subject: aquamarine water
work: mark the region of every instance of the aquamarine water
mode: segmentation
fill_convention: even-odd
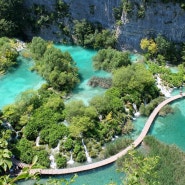
[[[170,105],[173,107],[174,113],[169,115],[165,117],[160,117],[159,115],[155,121],[154,120],[153,126],[150,131],[150,134],[154,136],[161,141],[168,144],[174,144],[178,146],[180,148],[185,151],[185,100],[183,97],[183,99],[176,101]]]
[[[33,61],[26,59],[20,56],[18,58],[19,67],[14,69],[9,73],[0,77],[0,109],[4,106],[8,104],[13,103],[18,95],[26,90],[31,89],[38,89],[45,81],[38,75],[34,72],[32,72],[29,70],[32,65],[33,65]]]
[[[79,70],[79,74],[81,75],[82,79],[79,85],[75,88],[73,92],[72,97],[70,100],[84,100],[82,101],[86,104],[88,104],[89,100],[91,100],[94,96],[103,94],[105,91],[106,90],[98,87],[94,88],[88,85],[88,81],[94,76],[103,77],[111,77],[111,74],[101,70],[102,71],[97,71],[93,69],[92,58],[97,52],[98,51],[93,50],[85,49],[81,47],[77,46],[71,46],[59,45],[55,45],[55,47],[60,49],[60,50],[64,52],[66,51],[70,53],[77,66]]]
[[[31,88],[38,88],[45,81],[33,71],[32,73],[29,69],[33,64],[32,62],[27,60],[20,57],[20,64],[19,68],[4,76],[0,78],[0,108],[14,101],[16,96],[21,92]],[[184,140],[185,136],[185,101],[183,98],[182,100],[171,103],[175,110],[174,114],[171,114],[163,118],[159,116],[154,122],[149,134],[153,135],[163,142],[170,144],[175,144],[182,149],[185,150],[185,144]],[[93,96],[98,95],[104,92],[105,90],[98,88],[92,88],[87,85],[88,80],[94,75],[104,77],[108,77],[111,75],[102,71],[98,72],[93,70],[92,65],[92,58],[97,52],[92,50],[87,50],[80,47],[57,45],[54,46],[64,51],[68,51],[72,56],[76,62],[83,79],[74,91],[72,99],[81,99],[87,103]],[[74,184],[75,185],[80,185],[84,184],[89,185],[103,185],[108,184],[111,180],[120,185],[123,174],[118,173],[115,169],[115,165],[108,165],[108,166],[90,171],[84,172],[78,174],[79,176]],[[147,119],[147,118],[140,117],[134,122],[136,130],[132,137],[135,137],[138,135],[142,129]],[[33,181],[25,181],[20,184],[33,185]],[[70,174],[66,176],[56,176],[53,178],[69,178]],[[179,94],[179,89],[173,92],[175,93]],[[41,179],[44,180],[49,179],[47,178],[49,177]],[[134,56],[132,59],[134,60]]]
[[[155,136],[157,139],[167,144],[174,144],[178,147],[184,151],[185,151],[185,99],[183,98],[184,99],[177,100],[173,102],[170,104],[172,107],[174,111],[174,113],[173,114],[169,114],[166,116],[165,117],[157,116],[152,125],[148,134]],[[147,119],[146,117],[141,117],[134,121],[134,125],[136,130],[133,135],[133,138],[136,138],[138,136],[142,129]],[[177,94],[178,90],[174,92]]]
[[[116,170],[115,165],[111,164],[104,167],[101,167],[95,170],[85,171],[87,172],[81,172],[77,174],[78,176],[75,181],[72,185],[107,185],[112,182],[117,182],[117,185],[120,185],[123,177],[123,174],[119,172],[116,172]],[[69,180],[73,175],[63,175],[61,176],[51,176],[51,178],[57,179],[64,178]],[[35,181],[29,180],[28,181],[20,182],[19,185],[33,185]],[[41,180],[42,183],[45,183],[49,178],[47,175],[46,177],[42,177]]]

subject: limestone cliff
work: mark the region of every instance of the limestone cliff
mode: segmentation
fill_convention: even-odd
[[[102,24],[106,28],[112,29],[116,29],[118,37],[119,46],[126,48],[139,49],[139,44],[141,39],[145,37],[156,36],[157,34],[161,34],[167,37],[167,38],[176,42],[180,42],[185,41],[185,10],[180,7],[180,4],[170,3],[160,3],[160,0],[156,0],[151,3],[141,3],[141,0],[131,0],[132,6],[132,11],[128,14],[123,11],[120,26],[116,26],[116,21],[114,17],[114,13],[113,9],[119,6],[122,0],[64,0],[69,6],[70,16],[71,14],[71,19],[76,19],[80,20],[84,18],[92,22],[98,22]],[[59,31],[56,25],[53,25],[49,27],[43,27],[41,30],[40,35],[46,39],[51,39],[56,41],[61,39],[60,36],[55,34]],[[26,5],[30,7],[34,4],[42,4],[46,6],[49,11],[52,11],[55,5],[56,0],[27,0]],[[139,18],[138,15],[139,7],[144,6],[144,15]]]

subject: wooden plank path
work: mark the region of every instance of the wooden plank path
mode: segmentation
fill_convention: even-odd
[[[119,158],[127,153],[131,148],[139,146],[142,141],[147,134],[155,118],[160,110],[167,104],[175,100],[185,97],[185,93],[182,93],[184,94],[174,96],[165,100],[156,107],[149,117],[143,129],[140,134],[132,144],[117,154],[101,161],[90,164],[85,165],[76,167],[61,169],[31,169],[30,172],[31,174],[38,173],[48,175],[52,175],[67,174],[94,169],[114,162]],[[19,167],[23,167],[24,165],[24,163],[19,163],[22,165]],[[18,165],[19,166],[18,162],[16,165]]]

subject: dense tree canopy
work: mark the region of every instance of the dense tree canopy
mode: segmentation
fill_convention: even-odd
[[[74,30],[75,42],[80,45],[83,46],[90,48],[98,49],[102,48],[106,48],[110,47],[114,48],[115,47],[116,39],[115,35],[109,30],[107,30],[103,29],[101,25],[97,24],[93,24],[89,22],[88,22],[84,19],[80,21],[76,20],[74,20]]]
[[[114,49],[109,48],[107,49],[103,49],[98,51],[98,52],[93,58],[93,65],[95,69],[99,70],[103,69],[102,70],[108,71],[110,72],[123,66],[127,66],[127,65],[131,64],[130,58],[129,57],[129,53],[127,52],[121,52]]]
[[[145,52],[145,55],[147,59],[155,59],[156,63],[157,61],[159,65],[165,65],[167,61],[173,64],[177,64],[181,62],[181,54],[182,48],[180,44],[178,44],[171,42],[161,35],[159,35],[155,38],[144,38],[141,40],[140,45],[141,49]]]
[[[113,86],[114,86],[121,90],[125,97],[125,100],[132,102],[148,102],[152,99],[158,96],[159,93],[157,88],[155,84],[155,81],[153,77],[152,73],[149,72],[143,64],[139,63],[126,67],[123,67],[115,71],[114,75],[113,76]]]
[[[153,62],[147,62],[148,67],[149,71],[155,75],[156,74],[158,74],[163,81],[163,84],[169,87],[178,87],[182,86],[183,83],[185,79],[185,68],[184,64],[181,64],[177,66],[178,71],[175,73],[173,73],[170,69],[165,66],[160,66]]]
[[[129,151],[128,154],[120,159],[119,158],[119,163],[123,163],[121,165],[121,171],[125,172],[126,173],[126,177],[123,181],[124,184],[127,185],[141,185],[139,184],[146,185],[152,185],[159,184],[158,177],[157,164],[158,166],[159,161],[159,157],[157,156],[145,156],[143,155],[139,152],[135,150],[131,150],[133,151]]]
[[[34,37],[31,44],[30,45],[30,50],[32,53],[33,57],[35,60],[35,65],[34,69],[42,76],[43,76],[52,87],[57,90],[65,91],[69,92],[79,81],[78,76],[78,71],[73,60],[69,54],[69,53],[65,52],[65,53],[61,52],[60,50],[53,47],[51,43],[49,45],[47,42],[40,38]]]
[[[8,71],[13,66],[17,65],[17,61],[16,60],[18,56],[18,53],[14,47],[14,43],[15,43],[14,41],[5,37],[1,37],[3,38],[0,38],[0,73],[4,73]]]
[[[23,0],[0,0],[0,37],[5,36],[15,36],[19,35],[20,36],[21,31],[22,33],[22,28],[24,27],[25,21],[26,11],[26,7],[23,6]]]

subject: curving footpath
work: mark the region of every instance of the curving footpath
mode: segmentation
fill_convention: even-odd
[[[140,134],[132,144],[117,154],[106,159],[101,161],[86,165],[76,167],[61,169],[31,169],[30,172],[31,174],[38,173],[48,175],[49,175],[68,174],[83,171],[94,169],[114,162],[119,158],[124,155],[131,149],[137,147],[142,142],[144,138],[147,134],[150,128],[150,127],[161,108],[162,108],[167,104],[175,100],[185,97],[185,93],[178,95],[172,97],[165,100],[156,107],[149,117],[143,129]],[[19,161],[15,159],[12,159],[13,163],[15,164],[22,168],[22,167],[27,166],[29,166],[21,162],[19,166]],[[15,160],[15,163],[14,162]]]

